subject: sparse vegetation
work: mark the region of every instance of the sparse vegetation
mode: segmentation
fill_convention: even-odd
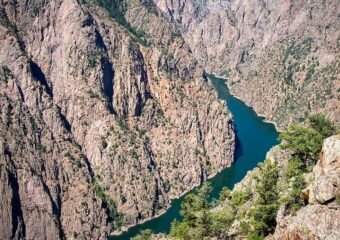
[[[91,89],[87,92],[90,98],[92,98],[101,99],[100,95],[96,93]]]
[[[31,11],[30,12],[30,16],[33,17],[37,16],[43,7],[44,6],[42,2],[38,2],[40,3],[37,3],[33,6]]]
[[[72,154],[68,151],[65,153],[64,152],[64,157],[66,157],[70,160],[74,160],[75,159]]]
[[[310,38],[306,38],[300,43],[296,43],[296,42],[292,40],[289,42],[287,47],[284,52],[282,59],[282,62],[284,65],[289,58],[290,55],[291,57],[292,55],[293,59],[298,60],[306,56],[310,53],[312,44],[312,39]]]
[[[125,14],[127,10],[127,4],[125,0],[95,0],[98,5],[106,9],[110,17],[126,28],[127,31],[141,44],[145,46],[149,46],[151,44],[147,41],[145,32],[141,30],[138,30],[131,26],[131,24],[126,20],[125,15]]]
[[[47,147],[42,144],[38,143],[37,145],[36,143],[36,147],[38,151],[45,153],[47,152]]]
[[[184,217],[182,222],[175,220],[172,224],[170,235],[175,239],[203,239],[207,238],[228,239],[228,232],[233,226],[239,235],[251,239],[263,239],[275,231],[277,213],[280,206],[285,206],[286,213],[295,213],[304,203],[301,193],[306,186],[304,174],[311,170],[310,164],[315,164],[319,152],[320,152],[323,139],[332,135],[337,131],[333,123],[323,115],[317,114],[309,117],[305,125],[294,125],[287,130],[282,132],[280,136],[282,148],[292,150],[294,156],[289,160],[286,169],[280,169],[276,161],[267,160],[259,164],[259,169],[251,178],[256,184],[252,190],[245,188],[232,191],[225,187],[220,193],[220,198],[217,206],[207,200],[211,188],[206,184],[194,194],[190,194],[186,196],[182,206],[181,215]],[[235,221],[239,223],[234,226]]]
[[[147,230],[142,230],[137,236],[132,238],[132,240],[150,240],[152,235],[152,231],[149,229],[145,229]]]
[[[95,49],[91,54],[88,59],[90,67],[92,68],[97,66],[100,63],[101,59],[102,53],[99,49]]]
[[[117,122],[119,127],[124,130],[127,130],[128,128],[128,126],[126,120],[123,118],[118,118]]]
[[[7,82],[11,74],[11,73],[10,69],[6,66],[1,66],[0,71],[0,81],[2,81]]]
[[[102,207],[105,208],[110,219],[111,220],[115,220],[118,215],[119,215],[116,209],[116,205],[112,198],[104,192],[98,180],[95,180],[93,184],[93,186],[96,196],[102,200]]]
[[[16,24],[13,23],[9,20],[7,15],[5,11],[1,11],[0,14],[0,23],[7,28],[16,39],[18,43],[20,49],[22,53],[26,54],[25,51],[25,46],[23,41],[19,35],[18,30]]]

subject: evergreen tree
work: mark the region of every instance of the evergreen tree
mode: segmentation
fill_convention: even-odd
[[[282,142],[280,146],[284,149],[289,149],[294,151],[294,155],[306,163],[306,162],[310,162],[314,163],[317,161],[318,155],[321,150],[322,144],[324,139],[336,133],[336,128],[334,124],[327,118],[321,114],[316,114],[308,117],[309,127],[305,127],[297,125],[293,125],[287,130],[282,132],[279,137]]]
[[[180,212],[183,217],[183,222],[173,221],[170,234],[174,237],[181,239],[203,239],[210,235],[212,222],[210,208],[211,210],[211,205],[208,200],[209,194],[211,190],[211,185],[205,182],[196,194],[188,194],[185,199],[181,206],[182,210]]]
[[[308,117],[310,127],[312,128],[321,134],[323,138],[326,138],[335,134],[336,134],[336,126],[325,116],[321,114],[315,114]]]
[[[276,217],[278,209],[278,197],[279,199],[277,183],[279,178],[277,163],[266,160],[264,163],[260,164],[260,172],[257,178],[256,190],[257,198],[254,205],[250,212],[250,222],[253,229],[249,232],[248,239],[260,239],[266,236],[271,233],[275,230],[276,222]]]
[[[288,130],[284,131],[280,134],[280,140],[282,141],[281,146],[284,149],[288,149],[293,150],[295,155],[305,162],[311,162],[315,163],[317,160],[317,156],[321,149],[323,141],[323,137],[320,133],[313,129],[308,127],[303,127],[296,125],[292,125]]]
[[[152,235],[152,231],[150,229],[146,229],[146,230],[139,231],[141,232],[136,236],[131,239],[133,240],[150,240]]]

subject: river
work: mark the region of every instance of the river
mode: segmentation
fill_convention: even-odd
[[[223,79],[213,76],[209,76],[211,82],[218,94],[219,98],[226,101],[229,111],[234,115],[234,122],[237,138],[237,146],[235,156],[235,162],[231,167],[224,170],[211,179],[209,181],[213,189],[210,198],[213,199],[218,199],[220,190],[226,186],[232,189],[234,185],[240,181],[245,176],[247,172],[257,166],[257,164],[265,159],[266,152],[273,146],[278,144],[278,133],[274,125],[270,123],[264,122],[262,117],[257,116],[255,112],[242,101],[230,94],[228,88]],[[127,240],[138,234],[140,230],[150,229],[155,233],[168,233],[170,229],[171,223],[176,217],[179,221],[181,218],[180,213],[180,205],[184,198],[183,196],[181,198],[173,200],[170,208],[161,216],[131,228],[126,232],[119,236],[111,236],[108,240]]]

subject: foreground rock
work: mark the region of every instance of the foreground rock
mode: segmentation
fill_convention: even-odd
[[[312,177],[313,181],[309,185],[305,192],[309,193],[308,200],[309,204],[301,209],[293,215],[284,216],[284,208],[279,213],[277,219],[277,227],[273,236],[269,237],[269,239],[324,239],[335,240],[340,238],[340,181],[340,136],[338,135],[325,139],[320,159],[313,170]]]

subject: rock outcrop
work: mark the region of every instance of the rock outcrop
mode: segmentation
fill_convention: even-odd
[[[309,204],[297,211],[295,215],[284,216],[284,209],[280,210],[277,219],[277,226],[274,234],[268,238],[271,239],[339,239],[340,237],[340,153],[340,136],[336,135],[326,139],[324,142],[320,158],[312,173],[311,179],[314,179],[305,191],[307,194]]]
[[[320,159],[314,167],[312,172],[304,176],[307,181],[307,187],[301,192],[306,200],[306,205],[301,207],[297,212],[289,212],[282,204],[279,209],[276,219],[276,228],[274,233],[266,237],[266,239],[278,240],[285,239],[339,239],[340,235],[340,211],[340,187],[340,135],[335,135],[324,140],[322,151],[320,155]],[[279,174],[279,186],[286,184],[287,180],[285,174],[287,170],[288,161],[292,158],[292,152],[287,150],[283,150],[278,146],[274,146],[267,154],[266,158],[278,164]],[[257,182],[256,179],[260,172],[260,168],[256,168],[248,172],[241,182],[235,185],[232,193],[236,191],[248,191],[252,195],[256,195],[255,190]],[[240,221],[236,219],[229,231],[229,235],[236,239],[242,239],[242,233],[239,232]],[[246,214],[252,207],[254,203],[254,199],[252,196],[248,201],[237,209],[237,214]],[[229,206],[222,202],[216,209],[220,211]],[[280,194],[284,196],[290,189],[282,188]]]
[[[161,213],[168,207],[171,198],[179,196],[232,163],[234,151],[234,135],[231,116],[203,77],[203,69],[194,58],[185,40],[177,34],[175,24],[150,5],[136,1],[130,1],[125,14],[130,24],[114,19],[102,8],[90,1],[63,0],[18,2],[9,0],[0,2],[0,114],[0,192],[0,239],[106,239],[111,232],[122,226],[132,225]],[[142,26],[137,26],[139,17],[150,20]]]
[[[324,140],[320,159],[314,167],[312,172],[304,175],[307,182],[306,188],[302,191],[301,195],[305,200],[305,205],[300,208],[297,212],[292,212],[287,210],[284,204],[280,206],[276,218],[276,228],[274,233],[266,237],[266,239],[273,240],[304,239],[327,239],[332,240],[339,239],[340,235],[340,200],[340,135],[335,135]],[[256,187],[258,183],[258,177],[260,173],[260,168],[256,168],[248,172],[241,182],[235,185],[231,195],[235,192],[249,192],[250,198],[237,209],[236,215],[241,217],[236,219],[229,230],[228,235],[234,239],[243,239],[245,237],[240,229],[240,223],[249,221],[246,216],[256,203]],[[283,150],[278,146],[274,146],[267,154],[266,158],[270,161],[276,163],[279,171],[278,185],[280,189],[280,196],[285,196],[291,191],[290,187],[282,187],[287,184],[287,179],[286,174],[288,167],[288,162],[292,157],[292,152],[287,150]],[[216,211],[222,211],[230,207],[227,202],[222,202],[216,207]]]
[[[300,176],[296,171],[294,176],[290,176],[297,169],[293,162],[296,155],[290,150],[282,149],[280,145],[274,147],[267,153],[266,160],[256,168],[248,172],[246,176],[238,183],[234,187],[232,191],[222,191],[220,201],[210,209],[211,213],[210,217],[218,216],[216,220],[220,231],[214,231],[214,219],[211,225],[211,235],[205,239],[254,239],[250,232],[257,227],[261,229],[269,228],[268,221],[264,223],[263,219],[273,219],[269,223],[273,228],[269,231],[254,236],[261,239],[276,240],[303,239],[324,239],[335,240],[340,238],[340,147],[340,135],[334,135],[324,140],[319,160],[312,171],[307,171]],[[272,192],[262,192],[267,198],[274,195],[279,197],[272,203],[267,203],[260,209],[260,205],[264,198],[260,194],[263,188],[271,188]],[[293,196],[303,200],[295,210],[285,200],[288,195],[291,202]],[[153,234],[150,239],[164,239],[173,240],[178,238],[163,234]],[[292,195],[296,181],[301,176],[305,184],[298,189],[296,194]],[[271,206],[275,209],[268,216]],[[174,236],[179,233],[174,230]],[[192,231],[189,227],[187,232]],[[254,215],[254,211],[259,214]]]
[[[156,3],[162,11],[182,26],[184,35],[198,60],[205,66],[206,70],[228,78],[228,82],[232,91],[260,114],[273,121],[281,128],[285,128],[288,124],[299,122],[312,112],[322,112],[338,123],[340,122],[339,91],[340,86],[339,69],[339,33],[338,21],[339,3],[333,0],[319,1],[250,0],[216,1],[175,1],[157,0]]]

